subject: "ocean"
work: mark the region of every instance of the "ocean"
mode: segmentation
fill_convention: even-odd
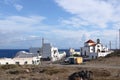
[[[9,58],[13,58],[16,54],[17,52],[21,51],[25,51],[29,52],[29,50],[27,49],[0,49],[0,58],[5,58],[3,57]]]
[[[16,53],[20,51],[24,51],[29,52],[29,49],[0,49],[0,58],[13,58],[16,54]],[[65,51],[67,54],[67,56],[71,55],[69,53],[69,49],[59,49],[59,51]],[[79,51],[79,49],[76,49],[76,51]]]

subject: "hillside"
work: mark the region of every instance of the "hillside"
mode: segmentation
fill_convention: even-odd
[[[92,80],[119,80],[120,78],[120,57],[115,55],[113,56],[111,56],[103,58],[99,58],[95,60],[90,61],[83,64],[77,65],[69,65],[53,64],[44,64],[44,63],[41,65],[26,65],[22,66],[18,65],[1,65],[0,68],[0,80],[68,80],[68,77],[75,72],[78,72],[82,70],[87,70],[92,72],[93,73]],[[113,54],[115,54],[114,52]]]

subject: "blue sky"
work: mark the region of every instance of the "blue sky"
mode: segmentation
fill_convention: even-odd
[[[89,39],[96,41],[97,38],[99,38],[103,44],[109,47],[109,43],[111,40],[112,44],[112,48],[114,48],[118,47],[117,42],[118,44],[118,29],[120,29],[120,0],[0,0],[0,49],[7,48],[25,48],[36,47],[40,47],[41,45],[41,38],[44,37],[46,42],[52,43],[55,46],[59,48],[78,48],[82,47],[85,41]]]

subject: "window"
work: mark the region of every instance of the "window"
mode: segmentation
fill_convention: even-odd
[[[24,64],[28,64],[27,60],[26,62],[25,60]]]
[[[97,47],[100,47],[98,44]]]
[[[32,64],[36,64],[35,63],[32,59]]]
[[[54,50],[54,54],[58,51]]]
[[[6,66],[7,65],[10,63],[6,62]]]
[[[93,51],[93,49],[90,50]]]
[[[98,49],[97,52],[100,52],[100,49]]]
[[[19,62],[16,62],[17,65],[19,65]]]
[[[94,59],[94,56],[92,56],[92,59]]]
[[[39,62],[39,60],[36,61]]]
[[[85,52],[85,57],[86,55],[86,50]]]
[[[37,53],[40,53],[40,51],[37,51]]]

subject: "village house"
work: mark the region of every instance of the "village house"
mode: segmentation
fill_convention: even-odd
[[[0,65],[12,64],[23,65],[29,65],[34,64],[32,65],[37,65],[41,63],[40,58],[41,60],[41,56],[40,56],[37,54],[30,53],[23,51],[19,51],[14,58],[1,58],[0,61]]]
[[[83,58],[96,59],[98,57],[102,57],[106,56],[106,55],[111,53],[111,51],[105,46],[100,42],[100,39],[97,39],[97,42],[94,42],[94,41],[90,39],[91,40],[89,40],[84,43],[84,47],[81,47],[80,52],[81,50],[81,56],[85,57]]]

